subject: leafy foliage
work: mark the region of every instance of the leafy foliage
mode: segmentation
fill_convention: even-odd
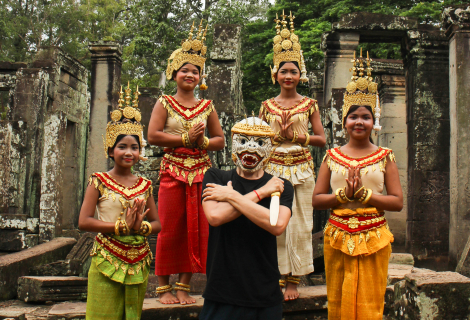
[[[292,11],[296,17],[295,22],[296,32],[300,37],[308,71],[321,68],[323,56],[320,46],[322,33],[331,30],[331,23],[339,20],[342,15],[360,11],[399,15],[418,18],[422,23],[438,24],[443,6],[467,2],[459,0],[383,0],[378,2],[369,0],[292,0],[276,0],[274,4],[267,0],[0,0],[0,61],[31,61],[40,46],[58,46],[78,59],[86,66],[90,67],[89,41],[100,40],[117,40],[123,47],[122,83],[132,82],[144,86],[158,86],[166,66],[168,56],[179,46],[182,39],[186,36],[192,22],[199,23],[200,19],[208,20],[211,26],[217,23],[241,24],[243,28],[243,55],[242,59],[244,99],[248,111],[258,109],[261,101],[278,94],[280,87],[271,83],[269,66],[272,62],[272,38],[275,33],[273,20],[276,13]],[[382,44],[367,47],[375,58],[400,58],[398,44]],[[210,55],[212,30],[208,30],[208,41]],[[307,95],[307,86],[300,86],[299,92]],[[166,83],[165,91],[169,92],[174,84]]]

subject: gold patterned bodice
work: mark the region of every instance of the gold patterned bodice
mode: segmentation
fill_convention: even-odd
[[[197,123],[202,122],[206,125],[208,117],[213,110],[215,110],[212,101],[210,100],[201,99],[196,105],[188,108],[180,104],[174,97],[165,95],[159,98],[158,101],[162,103],[163,107],[167,110],[168,114],[163,132],[176,135],[181,135],[186,132]]]
[[[152,195],[153,190],[151,181],[147,179],[140,177],[135,185],[130,188],[128,188],[119,183],[106,172],[98,172],[91,175],[89,179],[89,184],[93,184],[100,194],[96,208],[98,219],[102,221],[115,223],[120,217],[123,217],[129,207],[133,208],[134,201],[138,198],[146,200]]]
[[[298,143],[293,143],[287,140],[276,145],[266,170],[270,174],[287,179],[294,185],[302,184],[308,178],[314,174],[313,170],[314,168],[311,156],[309,150]],[[283,107],[276,102],[274,98],[264,101],[261,106],[261,113],[274,131],[277,132],[281,129],[278,122],[281,118],[282,112],[287,111],[291,113],[292,129],[299,134],[308,134],[308,127],[310,115],[314,112],[318,110],[318,105],[316,100],[304,96],[299,103],[288,108]]]

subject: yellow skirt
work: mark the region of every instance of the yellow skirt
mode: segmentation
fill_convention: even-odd
[[[363,255],[351,256],[344,253],[340,250],[334,249],[330,244],[329,234],[325,234],[324,247],[324,253],[327,287],[328,309],[328,320],[383,320],[384,298],[387,284],[388,266],[391,250],[390,244],[370,255]]]

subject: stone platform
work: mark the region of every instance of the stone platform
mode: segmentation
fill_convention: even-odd
[[[86,302],[67,302],[50,305],[33,305],[14,300],[3,302],[0,303],[0,320],[8,318],[19,320],[25,319],[30,320],[72,320],[85,319],[86,307]],[[300,298],[294,301],[284,303],[284,314],[286,320],[314,319],[319,320],[327,319],[327,305],[326,286],[316,286],[299,288],[300,294]],[[166,320],[170,319],[191,320],[197,319],[202,307],[204,300],[199,294],[194,296],[197,300],[196,304],[183,306],[178,304],[172,305],[163,305],[154,298],[148,298],[144,300],[142,320]]]

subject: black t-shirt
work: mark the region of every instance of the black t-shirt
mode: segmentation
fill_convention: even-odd
[[[278,268],[276,236],[256,225],[243,215],[218,227],[209,227],[208,253],[207,260],[207,283],[203,297],[217,302],[247,307],[271,307],[283,302],[283,297],[279,285],[280,274]],[[212,168],[205,173],[203,184],[203,191],[208,183],[213,183],[226,186],[230,180],[234,190],[243,195],[247,194],[263,186],[273,177],[269,173],[264,173],[263,177],[257,180],[250,180],[240,177],[235,170],[228,171]],[[294,191],[290,181],[284,180],[284,191],[280,198],[280,204],[292,210],[292,206]],[[271,198],[263,198],[258,204],[269,209]]]

